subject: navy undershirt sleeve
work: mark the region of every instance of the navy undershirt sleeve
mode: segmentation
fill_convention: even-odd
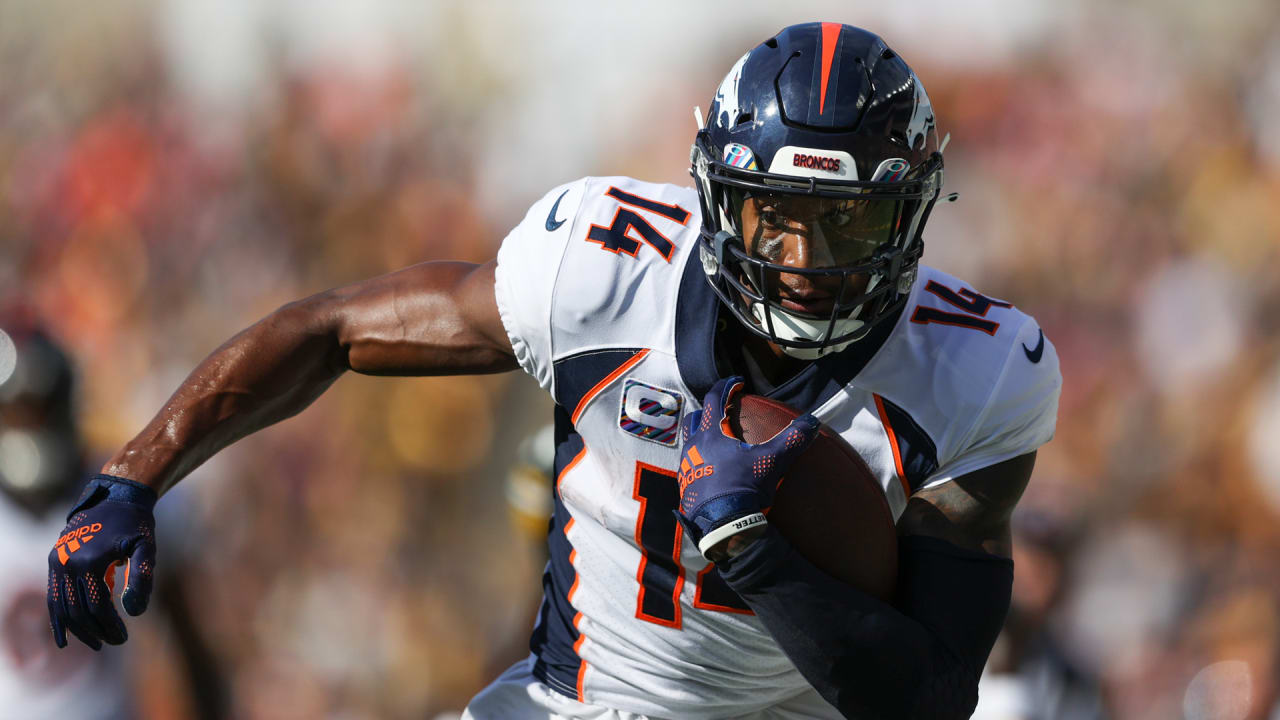
[[[977,703],[977,682],[1009,608],[1014,565],[1009,559],[964,549],[938,539],[915,535],[900,538],[897,597],[893,606],[826,575],[803,558],[772,527],[741,554],[718,565],[723,578],[739,593],[806,679],[846,717],[862,720],[929,718],[933,720],[969,718]]]

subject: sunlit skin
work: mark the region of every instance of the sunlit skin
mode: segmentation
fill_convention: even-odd
[[[741,221],[747,252],[771,263],[802,269],[828,268],[837,266],[837,251],[828,235],[834,223],[849,216],[844,208],[819,198],[753,198],[742,204]],[[821,315],[830,311],[840,286],[839,278],[816,278],[799,274],[778,273],[769,280],[778,291],[777,299],[784,308]],[[855,276],[846,292],[850,297],[865,290],[867,275]]]

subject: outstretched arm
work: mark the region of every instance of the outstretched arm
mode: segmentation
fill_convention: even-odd
[[[284,306],[228,340],[195,369],[148,425],[105,464],[101,472],[139,482],[161,493],[221,449],[247,435],[302,411],[347,370],[373,375],[441,375],[503,372],[518,367],[499,316],[494,295],[494,262],[482,264],[439,262],[421,264],[357,284],[328,291]]]
[[[124,642],[128,634],[113,605],[115,565],[127,562],[126,581],[120,604],[133,616],[146,610],[153,580],[155,552],[153,507],[159,495],[219,450],[242,437],[302,411],[346,370],[382,375],[432,375],[497,372],[518,367],[500,319],[494,293],[494,261],[487,264],[427,263],[286,305],[227,341],[193,371],[146,428],[105,465],[102,473],[90,479],[49,556],[48,606],[55,643],[65,647],[67,631],[94,649]]]

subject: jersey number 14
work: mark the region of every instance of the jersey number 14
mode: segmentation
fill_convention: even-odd
[[[676,205],[667,204],[625,192],[612,186],[605,194],[620,203],[609,226],[591,225],[585,241],[601,244],[602,249],[618,254],[625,254],[635,258],[643,243],[650,246],[669,262],[675,250],[673,243],[636,210],[642,210],[684,225],[689,221],[690,212]]]

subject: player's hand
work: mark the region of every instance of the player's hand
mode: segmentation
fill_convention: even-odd
[[[703,410],[686,416],[682,422],[683,451],[679,469],[680,505],[678,517],[704,556],[721,542],[752,527],[763,527],[766,522],[764,511],[772,504],[774,495],[784,473],[817,436],[820,424],[812,414],[802,414],[771,439],[758,445],[749,444],[733,436],[727,420],[726,408],[735,394],[745,386],[741,377],[731,377],[717,382],[705,396]]]
[[[130,615],[139,615],[146,609],[152,586],[155,552],[153,508],[158,497],[153,489],[131,480],[100,474],[90,479],[49,556],[49,582],[47,600],[53,634],[57,647],[66,647],[68,630],[89,647],[99,651],[103,641],[113,645],[123,643],[127,638],[125,627],[113,605],[114,575],[117,564],[127,564],[121,604]]]

